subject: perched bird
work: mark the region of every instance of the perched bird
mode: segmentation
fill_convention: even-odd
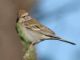
[[[19,34],[23,41],[24,40],[26,42],[27,48],[26,48],[27,50],[29,46],[29,48],[36,44],[42,42],[40,41],[49,40],[56,40],[68,43],[73,45],[77,45],[75,43],[65,40],[57,36],[56,36],[55,32],[54,32],[50,29],[47,27],[43,25],[35,19],[30,16],[29,15],[25,10],[20,10],[19,13],[17,24],[16,26],[18,34]]]
[[[35,44],[44,40],[57,40],[61,41],[72,44],[72,45],[76,45],[74,44],[76,43],[70,42],[61,38],[57,36],[56,36],[55,32],[54,32],[50,29],[47,27],[43,25],[35,19],[34,19],[30,16],[29,15],[25,10],[23,10],[19,12],[19,19],[17,23],[17,25],[21,28],[21,32],[22,30],[24,34],[23,38],[24,36],[25,40],[29,40],[30,41],[35,43],[33,44]],[[21,14],[22,11],[23,14]]]

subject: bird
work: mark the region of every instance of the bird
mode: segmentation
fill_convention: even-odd
[[[66,40],[56,35],[56,33],[52,30],[46,26],[42,24],[36,19],[30,16],[28,12],[25,11],[27,10],[19,10],[18,17],[16,24],[16,29],[19,35],[23,41],[26,41],[22,43],[25,43],[26,47],[26,51],[27,50],[36,44],[37,44],[43,41],[48,40],[56,40],[60,41],[74,45],[76,45],[76,43]]]
[[[55,32],[50,29],[47,27],[43,25],[38,21],[30,16],[29,17],[29,13],[28,13],[24,10],[20,10],[19,15],[19,19],[17,23],[18,27],[19,25],[21,29],[22,30],[24,34],[23,38],[24,36],[24,39],[28,39],[26,40],[33,42],[34,40],[34,44],[38,43],[45,40],[56,40],[61,41],[72,44],[73,45],[77,45],[75,43],[65,40],[57,36],[56,36]]]

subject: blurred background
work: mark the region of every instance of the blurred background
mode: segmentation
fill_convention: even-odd
[[[37,45],[36,44],[37,54],[38,60],[80,60],[80,0],[37,0],[37,2],[33,8],[31,12],[33,17],[40,21],[40,22],[51,29],[56,32],[57,35],[65,39],[76,43],[78,45],[74,46],[63,42],[57,41],[53,41],[49,40],[45,41],[42,42]]]

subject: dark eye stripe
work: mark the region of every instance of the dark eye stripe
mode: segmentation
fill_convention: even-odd
[[[25,16],[22,16],[22,18],[25,18]]]

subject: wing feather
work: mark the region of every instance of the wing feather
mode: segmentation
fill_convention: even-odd
[[[26,22],[25,26],[26,25],[26,28],[27,28],[36,32],[42,33],[40,33],[45,35],[55,35],[55,32],[53,32],[53,31],[47,27],[43,25],[39,22],[33,19],[28,22]],[[27,24],[27,25],[26,24]]]

